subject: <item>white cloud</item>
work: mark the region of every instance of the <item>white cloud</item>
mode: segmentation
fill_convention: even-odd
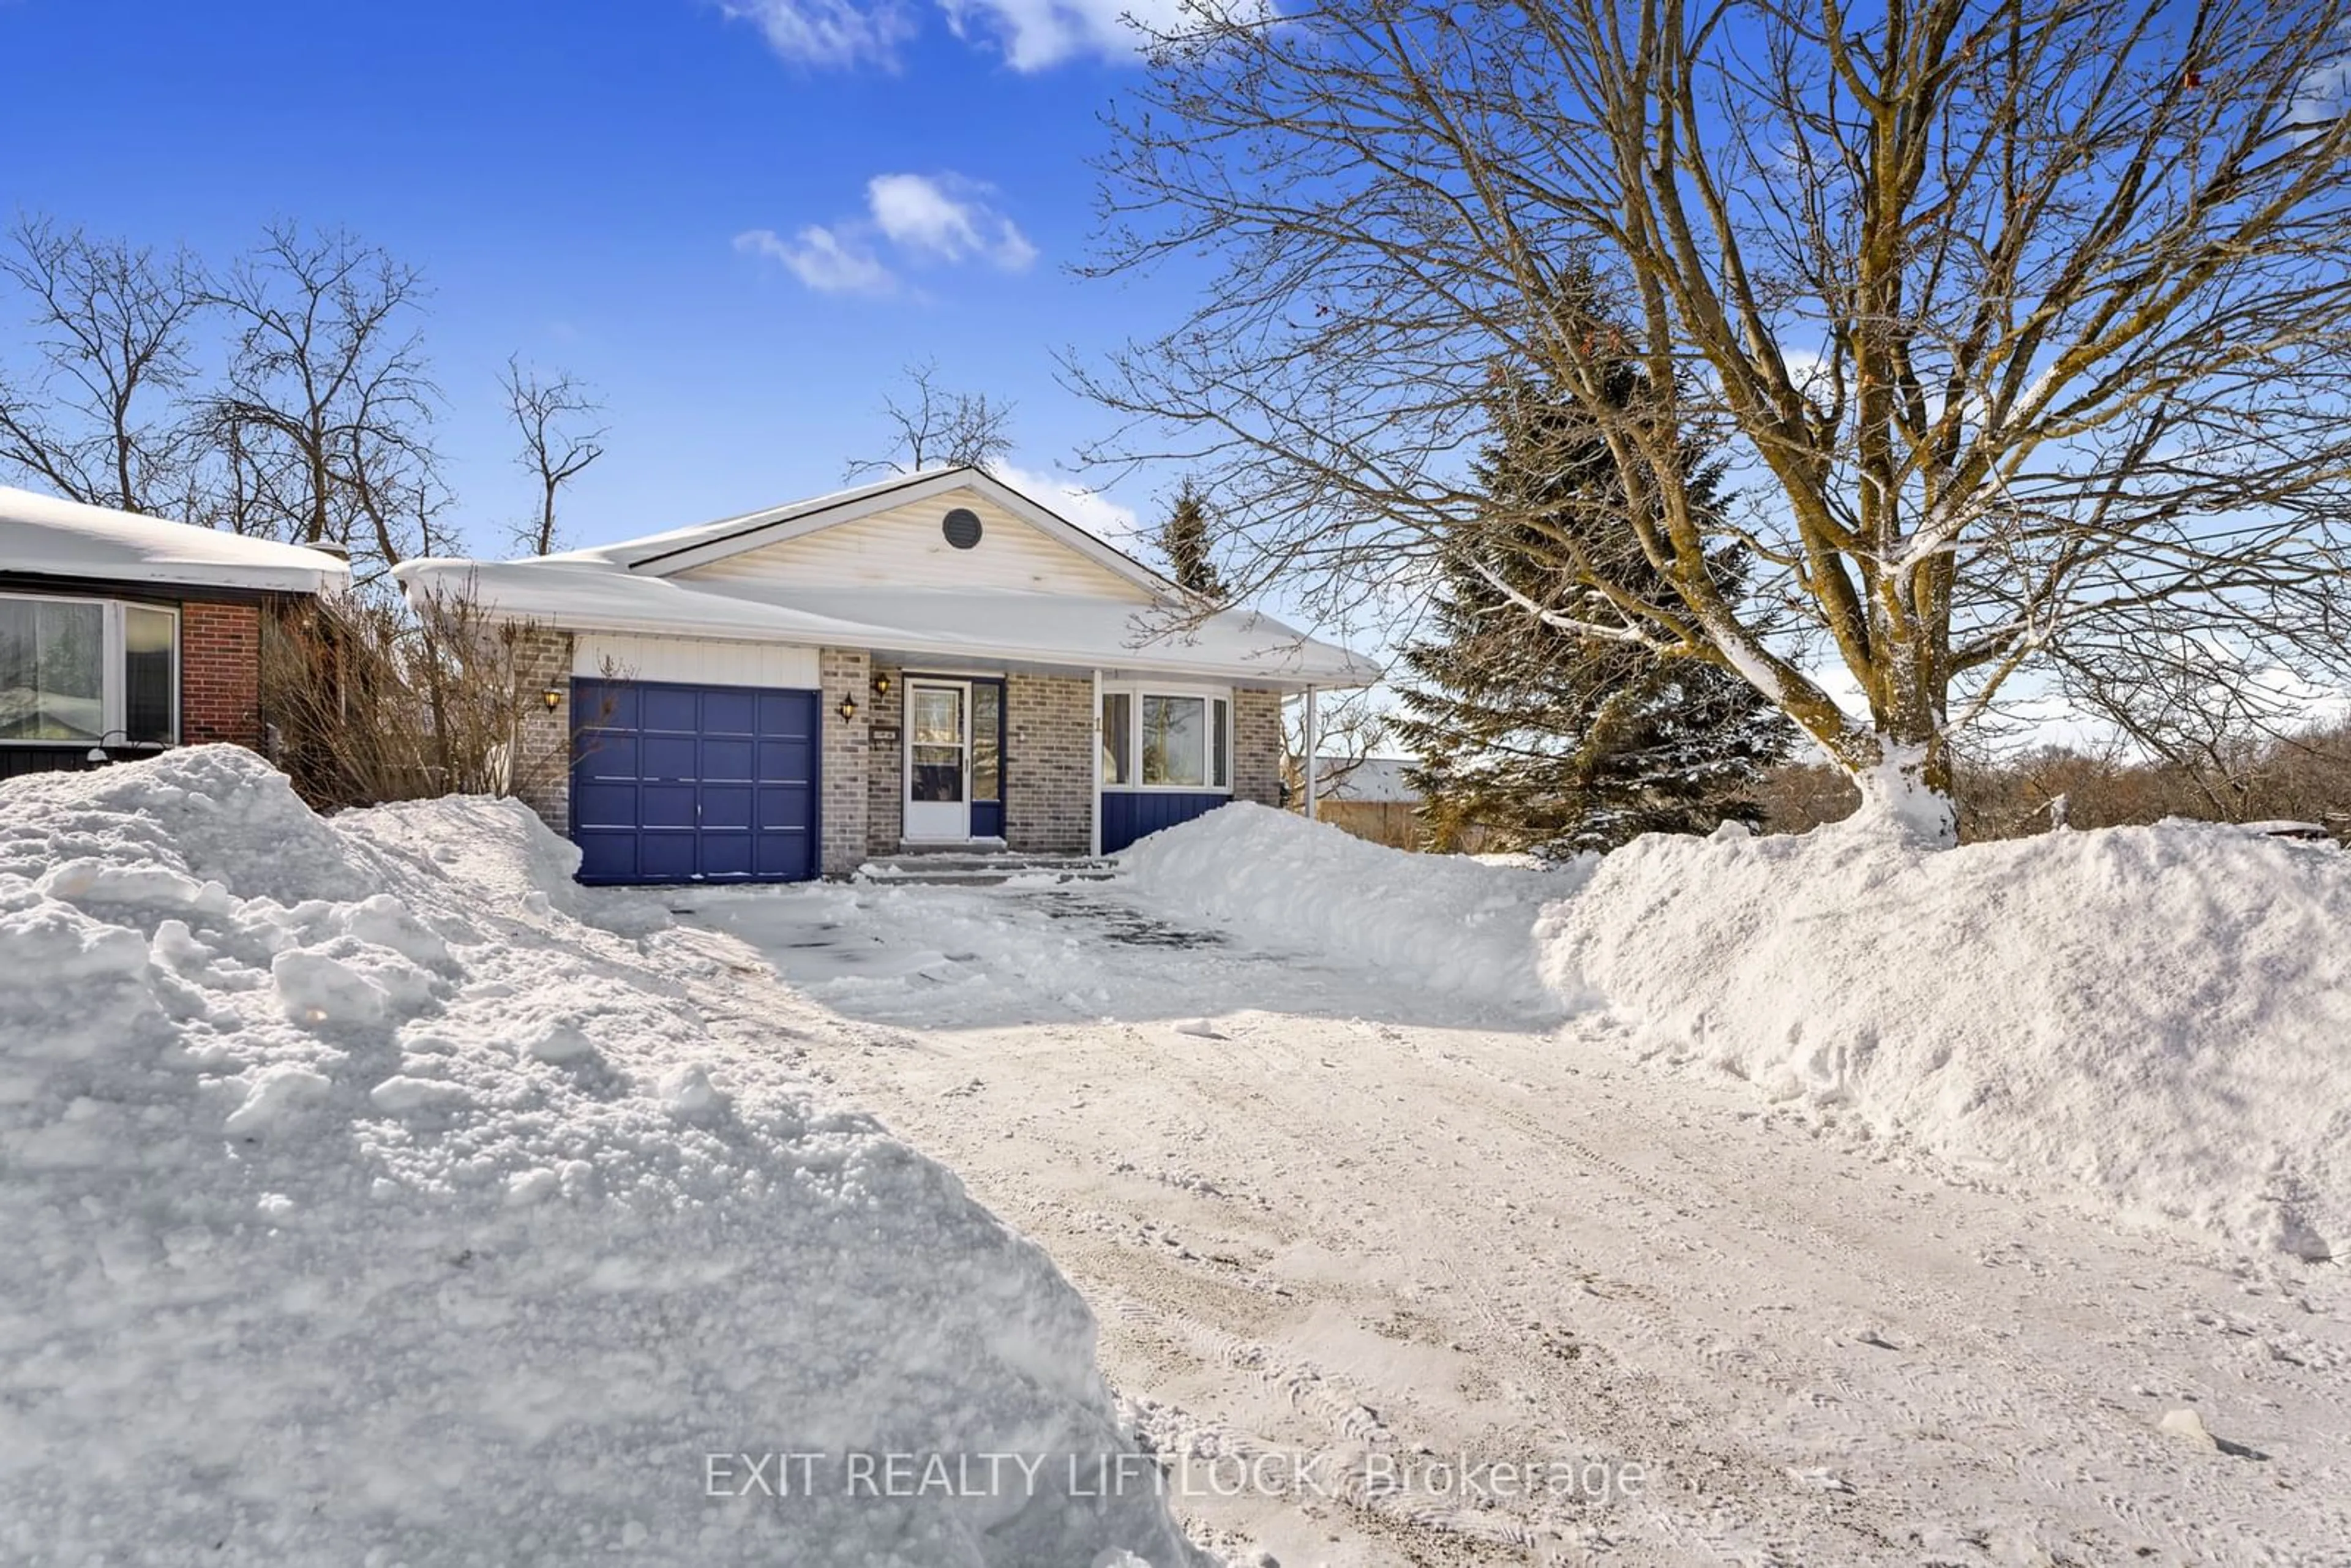
[[[758,27],[777,55],[796,64],[839,68],[868,63],[894,67],[899,46],[915,36],[916,19],[895,0],[719,0],[719,10],[730,20],[748,21]]]
[[[1106,494],[1048,467],[1034,470],[999,463],[992,470],[1003,482],[1031,496],[1070,521],[1115,547],[1129,550],[1142,540],[1144,527],[1136,511],[1110,498]]]
[[[976,256],[1006,271],[1020,271],[1031,265],[1039,253],[1016,225],[989,204],[992,188],[951,173],[932,176],[893,172],[873,177],[868,183],[868,204],[873,225],[893,243],[912,253],[931,256],[951,263]]]
[[[1135,57],[1143,38],[1124,19],[1128,16],[1164,28],[1176,22],[1180,14],[1178,0],[939,0],[952,31],[968,42],[984,38],[994,45],[1013,69],[1032,73],[1082,57],[1123,60]]]
[[[880,296],[894,292],[898,282],[889,268],[861,241],[821,225],[809,225],[789,242],[771,230],[752,230],[737,235],[733,243],[738,252],[765,257],[783,264],[807,288],[822,293],[850,293]]]
[[[1138,59],[1144,38],[1126,18],[1167,31],[1182,23],[1184,0],[935,0],[950,29],[959,39],[996,51],[1011,68],[1027,74],[1087,57],[1120,62]],[[916,10],[911,0],[716,0],[723,16],[757,25],[776,54],[795,64],[838,68],[871,64],[894,68],[901,47],[921,30]],[[1273,9],[1269,0],[1224,0],[1227,9],[1238,15],[1268,15]]]
[[[1013,221],[992,205],[993,188],[948,172],[935,175],[887,173],[868,181],[866,214],[831,225],[802,226],[789,241],[766,228],[737,235],[734,243],[738,252],[762,256],[783,265],[806,287],[817,292],[883,296],[901,293],[901,278],[879,252],[884,244],[902,260],[917,265],[956,265],[976,260],[1007,272],[1025,271],[1040,254]]]

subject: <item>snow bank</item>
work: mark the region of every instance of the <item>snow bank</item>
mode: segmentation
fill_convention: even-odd
[[[1541,906],[1573,891],[1591,872],[1588,859],[1551,870],[1489,866],[1461,857],[1416,855],[1370,843],[1293,814],[1243,801],[1141,840],[1120,858],[1134,889],[1279,943],[1309,946],[1364,962],[1398,979],[1491,999],[1522,1009],[1550,1010],[1554,1002],[1541,984],[1531,933]]]
[[[1028,1484],[898,1498],[846,1495],[850,1453],[1127,1453],[1093,1363],[1092,1320],[1044,1257],[972,1203],[951,1176],[888,1139],[866,1118],[823,1108],[772,1059],[731,1049],[684,995],[674,958],[569,917],[570,852],[517,806],[442,801],[319,821],[257,759],[214,747],[94,773],[15,781],[0,799],[0,1230],[10,1250],[0,1290],[0,1558],[12,1563],[573,1563],[611,1553],[630,1563],[1092,1564],[1128,1550],[1164,1568],[1190,1557],[1148,1488],[1101,1499],[1069,1496],[1058,1458]],[[713,1471],[707,1455],[816,1452],[814,1495],[778,1499],[736,1463]]]
[[[2312,1257],[2351,1254],[2351,855],[2198,823],[2068,833],[1934,852],[1842,827],[1799,837],[1646,837],[1604,858],[1551,873],[1386,850],[1281,813],[1238,805],[1145,840],[1125,857],[1139,890],[1198,913],[1373,965],[1395,978],[1530,1004],[1613,1008],[1646,1025],[1640,1050],[1734,1071],[1774,1099],[1807,1102],[2011,1182],[2210,1228],[2241,1245]]]
[[[2055,834],[1933,853],[1836,828],[1792,838],[1643,839],[1608,857],[1580,897],[1552,911],[1541,932],[1554,986],[1592,990],[1773,1096],[1850,1107],[1876,1130],[1905,1134],[1944,1155],[2093,1191],[2126,1207],[2204,1224],[2242,1243],[2315,1257],[2351,1251],[2351,857],[2210,825],[2172,825]]]

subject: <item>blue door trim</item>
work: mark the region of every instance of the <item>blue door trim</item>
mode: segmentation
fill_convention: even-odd
[[[583,853],[579,880],[591,883],[650,884],[809,880],[821,873],[821,695],[816,690],[580,678],[572,680],[571,836]]]

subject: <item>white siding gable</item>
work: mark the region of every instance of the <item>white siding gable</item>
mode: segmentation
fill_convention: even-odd
[[[1064,593],[1148,604],[1152,597],[1142,588],[1039,529],[974,490],[958,489],[678,571],[676,580],[767,583],[790,588],[861,587],[968,589]],[[968,551],[949,546],[942,532],[942,518],[956,507],[968,507],[982,519],[982,539]]]
[[[817,649],[709,639],[646,636],[615,633],[582,633],[575,638],[573,675],[591,679],[604,678],[608,669],[614,679],[699,685],[819,689],[819,653]]]

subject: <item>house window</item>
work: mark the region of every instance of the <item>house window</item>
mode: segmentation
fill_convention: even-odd
[[[1231,701],[1227,694],[1135,689],[1104,692],[1102,713],[1102,783],[1107,788],[1226,791],[1231,787]]]
[[[1123,786],[1131,782],[1132,729],[1132,695],[1123,692],[1105,692],[1102,696],[1101,728],[1101,782],[1105,786]]]
[[[0,743],[169,746],[177,737],[177,614],[171,610],[114,601],[0,594]]]
[[[1002,755],[1002,715],[1003,685],[997,682],[975,682],[972,686],[971,797],[976,803],[1001,800]]]
[[[1199,788],[1206,782],[1207,727],[1204,698],[1145,695],[1142,699],[1141,782],[1146,785]]]

